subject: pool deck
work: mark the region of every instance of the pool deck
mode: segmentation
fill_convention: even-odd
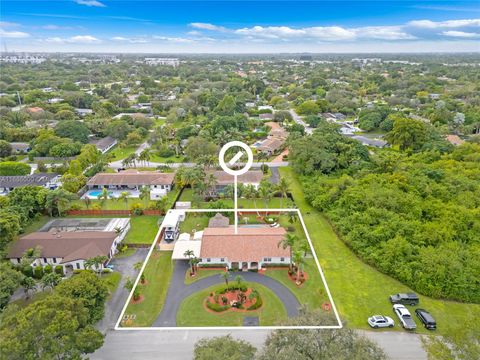
[[[109,198],[118,198],[120,197],[122,192],[127,191],[130,193],[129,197],[132,198],[139,198],[140,194],[141,193],[137,190],[110,190],[108,191],[109,195]],[[98,195],[95,194],[101,194],[101,190],[89,190],[80,198],[84,199],[87,198],[94,199],[98,199]],[[92,195],[92,193],[94,194],[96,195]]]

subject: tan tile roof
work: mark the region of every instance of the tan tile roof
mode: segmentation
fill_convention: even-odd
[[[446,138],[446,140],[450,142],[451,144],[456,145],[460,145],[464,143],[465,143],[465,141],[461,139],[458,135],[447,135]]]
[[[273,137],[265,140],[257,149],[261,151],[271,151],[273,152],[280,149],[283,145],[284,144],[284,140],[279,138]]]
[[[248,184],[255,183],[260,183],[263,177],[262,171],[256,170],[251,170],[246,173],[238,176],[238,182],[243,184],[248,183]],[[217,185],[226,185],[234,183],[234,179],[233,175],[228,174],[223,171],[216,171],[212,172],[207,172],[207,174],[213,173],[217,181]]]
[[[274,228],[266,227],[252,228],[238,227],[238,234],[234,234],[234,226],[226,228],[205,228],[203,235],[200,256],[202,258],[227,258],[230,262],[253,261],[262,261],[264,257],[289,257],[289,249],[284,249],[280,246],[278,246],[279,242],[283,239],[286,233],[285,229],[281,228]]]
[[[96,185],[100,186],[117,185],[133,186],[138,185],[170,185],[174,182],[175,173],[144,172],[132,171],[124,171],[119,173],[98,173],[87,182],[87,185]]]
[[[98,231],[86,231],[82,232],[35,232],[25,236],[13,242],[8,254],[7,258],[20,258],[26,250],[37,247],[41,249],[41,257],[51,258],[52,257],[63,258],[63,262],[81,259],[85,260],[89,258],[102,255],[108,256],[113,243],[118,234],[116,232]]]

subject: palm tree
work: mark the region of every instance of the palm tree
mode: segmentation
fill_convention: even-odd
[[[191,266],[192,274],[193,275],[197,274],[196,273],[196,265],[201,261],[200,259],[196,257],[191,257],[189,261],[189,265]]]
[[[26,299],[29,299],[30,295],[30,292],[34,293],[36,290],[36,283],[33,278],[29,277],[25,277],[22,282],[22,285],[24,289]]]
[[[46,198],[45,204],[45,208],[48,209],[50,216],[53,216],[53,213],[56,212],[58,216],[62,216],[63,212],[63,208],[65,208],[69,203],[77,198],[76,194],[71,193],[61,188],[56,189],[48,192]]]
[[[41,279],[43,291],[44,290],[48,287],[49,287],[52,289],[57,285],[58,285],[61,280],[61,276],[58,274],[54,272],[43,275],[42,281]]]
[[[237,284],[238,287],[240,288],[243,282],[243,277],[241,275],[237,275],[235,278],[235,280]]]
[[[142,186],[140,189],[140,199],[143,199],[145,203],[145,209],[148,205],[148,202],[150,198],[150,187],[148,186]]]
[[[191,269],[190,271],[192,275],[195,273],[193,261],[192,263],[191,261],[194,256],[194,254],[193,250],[189,249],[185,251],[183,255],[189,258],[189,263],[191,267]]]
[[[289,249],[290,257],[290,266],[289,264],[290,270],[292,267],[292,250],[294,246],[298,240],[298,236],[294,234],[288,233],[286,233],[285,236],[278,244],[279,248],[280,246],[284,249]]]
[[[289,185],[288,181],[284,178],[282,177],[280,180],[280,181],[277,186],[277,191],[280,192],[281,198],[281,203],[280,208],[284,207],[283,206],[283,199],[284,197],[287,198],[289,190]]]
[[[88,210],[91,203],[91,200],[88,196],[84,198],[83,201],[87,210]]]
[[[303,272],[303,266],[305,262],[302,252],[297,250],[293,254],[293,258],[295,265],[297,268],[296,281],[299,282],[300,282],[300,277]]]
[[[139,154],[138,159],[139,160],[143,162],[144,166],[147,166],[147,164],[150,159],[150,149],[146,148]]]
[[[230,274],[228,271],[223,272],[225,273],[220,274],[221,278],[225,281],[227,289],[228,289],[229,284]]]
[[[127,191],[123,191],[119,194],[121,195],[118,197],[119,202],[121,200],[123,200],[125,204],[126,210],[128,210],[128,201],[130,194],[131,193]]]
[[[308,242],[309,241],[303,241],[300,246],[300,250],[303,251],[304,255],[303,255],[305,258],[310,251],[310,246]]]
[[[169,200],[167,196],[163,196],[163,197],[159,199],[156,203],[156,207],[163,213],[165,214],[169,206]]]
[[[100,201],[101,203],[102,208],[105,202],[105,201],[109,199],[109,192],[107,188],[103,186],[101,194],[100,193],[97,197]]]
[[[98,271],[101,265],[107,261],[109,259],[105,256],[96,256],[85,260],[84,265],[85,268],[87,269],[91,269],[94,267],[97,273],[101,275],[101,271]]]
[[[260,184],[258,192],[259,196],[263,199],[265,204],[265,208],[268,208],[268,204],[271,199],[273,196],[273,192],[271,187],[271,183],[265,180],[263,180]]]

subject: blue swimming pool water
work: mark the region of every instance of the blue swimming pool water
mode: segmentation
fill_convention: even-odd
[[[89,196],[97,197],[102,194],[102,191],[100,190],[93,190],[88,193]],[[112,192],[110,191],[108,193],[110,197],[112,194]]]

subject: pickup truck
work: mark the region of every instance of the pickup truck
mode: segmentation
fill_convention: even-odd
[[[409,305],[414,306],[419,304],[419,300],[418,296],[414,293],[397,293],[399,294],[391,295],[389,298],[391,303],[394,304],[398,304]]]
[[[408,330],[412,330],[416,329],[416,324],[407,308],[404,305],[400,304],[395,304],[394,306],[393,304],[393,309],[399,319],[401,324],[404,328]]]

